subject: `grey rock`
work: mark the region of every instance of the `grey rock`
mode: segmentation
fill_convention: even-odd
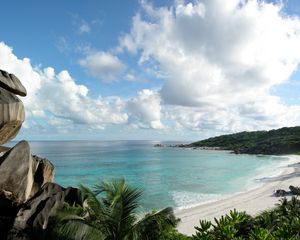
[[[165,145],[161,144],[155,144],[154,147],[157,147],[162,148],[160,147],[165,147]]]
[[[25,141],[21,141],[11,149],[4,154],[0,159],[0,190],[8,192],[6,193],[11,193],[12,197],[15,199],[16,203],[22,203],[26,201],[30,196],[34,180],[32,166],[33,168],[33,161],[30,150],[29,144]]]
[[[1,146],[0,147],[0,153],[4,153],[8,151],[9,150],[11,149],[9,147]]]
[[[14,204],[15,200],[11,199],[13,197],[11,193],[10,192],[0,191],[0,239],[7,239],[7,234],[12,227],[16,216],[18,211],[19,211],[19,207],[15,205]]]
[[[33,238],[31,234],[26,232],[27,231],[20,231],[13,229],[11,229],[8,233],[8,234],[7,238],[4,239],[11,240],[41,240],[41,238]]]
[[[289,188],[292,194],[296,195],[300,195],[300,188],[299,187],[295,187],[291,185],[290,187],[289,185]]]
[[[45,183],[53,181],[54,175],[54,167],[51,162],[46,159],[31,155],[29,144],[25,141],[22,141],[12,148],[7,148],[5,147],[1,148],[3,152],[0,156],[0,235],[0,239],[12,239],[16,240],[27,239],[32,239],[30,231],[20,231],[17,229],[10,231],[12,229],[17,214],[22,206],[33,196],[35,196]],[[69,196],[70,189],[69,192],[64,192],[65,195]],[[56,199],[51,202],[55,205]],[[6,235],[10,230],[9,236]]]
[[[0,157],[4,155],[6,151],[7,152],[10,148],[2,146],[0,146]]]
[[[7,90],[12,93],[22,96],[26,96],[27,94],[27,92],[25,88],[17,77],[13,74],[11,74],[3,70],[0,70],[0,87],[1,87]]]
[[[281,189],[276,190],[273,194],[273,195],[277,197],[282,197],[287,195],[288,194],[285,190]]]
[[[52,182],[54,178],[54,167],[52,163],[45,158],[41,158],[35,155],[31,156],[29,144],[25,141],[21,141],[14,147],[10,149],[5,151],[2,156],[0,154],[0,193],[3,192],[2,196],[6,196],[6,200],[7,199],[18,205],[19,204],[23,203],[39,191],[44,184],[48,182]],[[0,205],[1,207],[1,200]]]
[[[13,217],[0,216],[0,239],[2,240],[7,239],[7,235],[13,224],[13,219],[14,221]],[[13,239],[15,240],[15,238],[11,238]]]
[[[16,200],[14,197],[12,192],[4,190],[0,190],[0,208],[1,216],[9,216],[11,215],[10,212],[13,208],[17,207]]]
[[[23,104],[21,100],[13,94],[4,89],[0,87],[0,141],[0,145],[1,145],[9,141],[15,137],[19,131],[20,128],[25,119],[25,112]]]
[[[65,202],[71,205],[76,204],[82,204],[81,201],[80,191],[78,189],[69,187],[70,188],[64,188],[57,184],[53,183],[46,183],[39,192],[36,193],[30,200],[25,203],[19,211],[15,220],[13,230],[14,232],[31,231],[36,234],[40,234],[47,228],[48,222],[50,217],[56,214],[57,210],[62,208]]]
[[[55,169],[53,165],[50,161],[45,158],[37,157],[39,156],[34,155],[33,157],[32,155],[33,161],[33,176],[34,180],[30,196],[32,197],[32,196],[38,192],[45,183],[49,182],[53,182],[54,179]]]

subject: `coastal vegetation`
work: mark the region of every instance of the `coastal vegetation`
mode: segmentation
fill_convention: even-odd
[[[51,218],[48,226],[49,234],[56,237],[52,239],[75,240],[79,239],[112,240],[202,240],[261,240],[296,239],[300,239],[300,200],[295,196],[289,201],[285,198],[280,199],[279,203],[271,210],[265,211],[255,217],[251,216],[245,212],[239,212],[234,209],[230,213],[212,221],[199,220],[199,225],[195,227],[196,233],[191,236],[187,236],[178,232],[176,226],[179,220],[175,218],[171,208],[167,208],[157,212],[151,212],[143,216],[138,216],[137,211],[140,207],[139,202],[142,192],[136,188],[133,188],[127,185],[124,180],[115,180],[110,183],[103,182],[95,187],[93,191],[86,187],[82,186],[80,188],[83,200],[81,205],[70,205],[66,204],[55,216]]]
[[[215,219],[215,223],[211,223],[210,221],[200,221],[200,225],[196,227],[197,233],[191,238],[194,240],[213,240],[222,239],[227,240],[231,239],[240,240],[246,239],[255,240],[264,240],[291,239],[299,239],[300,235],[300,200],[294,197],[289,201],[285,198],[281,199],[279,204],[272,210],[264,212],[255,217],[252,217],[244,212],[231,211],[230,214],[223,216],[219,219]]]
[[[215,137],[195,142],[185,145],[178,145],[181,147],[193,147],[212,148],[216,148],[224,150],[231,150],[236,153],[255,154],[300,154],[300,126],[297,127],[287,127],[274,130],[267,131],[263,131],[243,132]]]
[[[51,234],[60,239],[75,239],[122,240],[137,240],[141,239],[154,240],[162,238],[166,229],[173,229],[176,225],[176,220],[173,213],[172,208],[166,208],[160,211],[147,213],[145,216],[139,216],[137,213],[140,207],[139,201],[143,192],[136,188],[133,188],[126,184],[124,178],[110,182],[103,182],[95,187],[93,191],[86,187],[80,186],[82,197],[82,205],[71,206],[67,204],[57,213],[55,217],[51,219],[51,225],[50,229],[53,229]]]

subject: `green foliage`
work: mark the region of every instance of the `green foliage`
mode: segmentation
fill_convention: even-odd
[[[288,127],[269,131],[240,132],[240,133],[225,135],[204,140],[193,143],[185,146],[189,147],[218,147],[222,149],[235,151],[237,153],[264,154],[295,154],[300,152],[300,127],[293,127],[287,128]]]
[[[137,240],[141,239],[148,240],[154,240],[163,239],[165,229],[174,229],[177,222],[171,208],[167,208],[157,212],[148,213],[142,218],[137,218],[137,212],[139,205],[139,201],[142,194],[140,190],[128,186],[123,179],[115,180],[110,183],[106,182],[96,185],[94,191],[84,186],[80,187],[83,198],[83,206],[71,206],[67,205],[51,219],[51,225],[54,226],[53,231],[56,239],[97,240]]]
[[[166,230],[168,231],[164,231],[163,235],[158,239],[160,240],[192,240],[192,237],[187,236],[178,232],[178,231],[174,228],[170,229]]]
[[[72,206],[66,205],[49,223],[52,233],[53,239],[76,240],[145,240],[249,240],[277,240],[286,239],[293,240],[300,239],[300,200],[294,197],[289,201],[285,198],[281,199],[274,209],[263,212],[256,217],[252,217],[244,212],[240,212],[233,210],[228,214],[212,221],[200,220],[199,225],[195,227],[196,233],[192,236],[187,236],[180,233],[175,228],[179,220],[174,217],[172,209],[168,208],[162,210],[158,212],[151,212],[142,217],[138,218],[136,214],[141,193],[138,189],[132,188],[127,185],[124,180],[117,180],[110,183],[104,182],[99,185],[97,185],[93,191],[81,185],[83,200],[83,206]]]
[[[263,228],[258,227],[254,229],[250,232],[249,237],[250,240],[275,240],[274,238],[269,231]]]
[[[208,221],[201,221],[199,226],[195,227],[196,233],[192,239],[195,240],[238,240],[236,239],[244,240],[248,239],[253,240],[277,240],[286,239],[293,240],[300,239],[300,200],[294,197],[289,201],[284,198],[280,200],[280,202],[277,207],[270,211],[266,211],[254,218],[248,215],[244,212],[231,211],[229,215],[222,216],[220,219],[215,219],[215,224]]]
[[[221,239],[227,240],[232,239],[243,239],[242,236],[248,236],[252,225],[253,219],[248,215],[244,212],[237,212],[236,210],[232,210],[229,215],[222,216],[220,219],[216,219],[214,224],[208,221],[200,221],[200,226],[194,228],[197,230],[196,235],[193,236],[195,240],[202,239],[208,240]]]

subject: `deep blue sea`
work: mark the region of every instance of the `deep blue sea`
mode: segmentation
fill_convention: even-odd
[[[77,186],[82,183],[91,187],[103,180],[124,177],[131,185],[141,188],[144,192],[142,200],[143,210],[158,209],[169,206],[176,208],[186,208],[204,201],[213,200],[232,193],[244,191],[260,183],[260,179],[267,176],[276,174],[278,170],[277,165],[283,161],[283,157],[269,156],[234,155],[224,151],[200,150],[173,148],[169,147],[163,148],[152,147],[159,142],[147,141],[40,141],[38,142],[30,142],[32,153],[49,159],[56,167],[55,181],[64,186]]]

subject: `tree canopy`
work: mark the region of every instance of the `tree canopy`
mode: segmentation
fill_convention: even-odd
[[[217,147],[224,150],[231,150],[236,153],[259,154],[296,154],[300,153],[300,127],[287,127],[279,129],[267,131],[263,131],[243,132],[215,137],[195,142],[184,146],[187,147]]]

